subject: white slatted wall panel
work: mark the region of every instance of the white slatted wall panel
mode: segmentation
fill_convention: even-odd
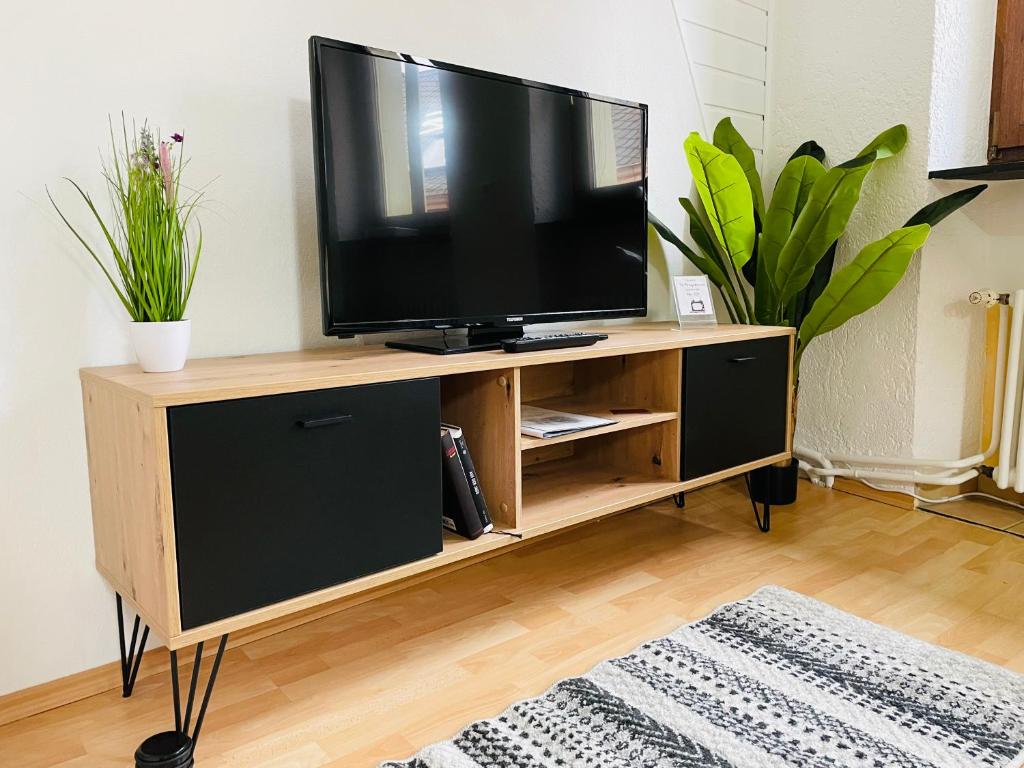
[[[721,118],[728,116],[754,150],[760,167],[763,163],[764,125],[766,106],[766,71],[769,0],[673,0],[693,72],[698,95],[702,105],[708,138]]]

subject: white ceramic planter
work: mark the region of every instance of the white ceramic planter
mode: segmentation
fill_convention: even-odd
[[[158,322],[130,322],[129,327],[130,336],[140,366],[144,372],[167,372],[180,370],[184,367],[188,354],[190,342],[190,320]]]

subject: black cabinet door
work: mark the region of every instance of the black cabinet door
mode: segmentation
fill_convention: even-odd
[[[768,338],[688,348],[684,353],[682,474],[685,481],[786,451],[788,362],[789,337]]]
[[[442,546],[439,432],[439,380],[425,379],[172,407],[168,416],[182,628],[188,629],[439,552]]]

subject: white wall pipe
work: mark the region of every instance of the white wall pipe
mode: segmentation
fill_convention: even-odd
[[[917,483],[931,485],[957,485],[978,476],[979,472],[975,469],[963,471],[956,475],[945,477],[932,474],[913,471],[892,471],[846,467],[835,467],[829,458],[818,452],[801,448],[794,448],[794,454],[799,460],[799,467],[812,477],[824,479],[826,487],[832,487],[832,480],[836,477],[845,477],[861,480],[872,480],[892,482]],[[814,466],[811,461],[815,462],[821,466]]]
[[[1009,308],[1002,304],[999,309],[999,328],[997,340],[996,375],[996,388],[989,442],[985,452],[955,460],[845,455],[839,454],[830,456],[830,461],[842,464],[856,464],[869,466],[934,468],[936,479],[947,474],[979,465],[992,456],[998,446],[1002,454],[1000,436],[1006,432],[1004,413],[1015,413],[1016,390],[1005,388],[1007,354],[1006,335],[1009,322]],[[1016,350],[1019,356],[1022,321],[1024,317],[1023,313],[1015,313],[1010,343],[1012,365],[1014,346],[1012,332],[1017,334]],[[1016,381],[1016,373],[1012,373],[1011,380]],[[1024,295],[1024,290],[1015,293]],[[1024,473],[1020,479],[1024,483]],[[1020,305],[1024,308],[1024,299]]]
[[[793,452],[798,458],[800,468],[813,478],[823,480],[829,488],[836,476],[860,480],[950,486],[958,485],[980,475],[977,468],[999,449],[1001,458],[999,468],[1010,477],[1019,473],[1009,472],[1011,463],[1002,459],[1010,454],[1005,445],[1011,445],[1015,425],[1020,436],[1019,453],[1024,456],[1024,415],[1017,406],[1021,396],[1021,339],[1024,334],[1024,311],[1013,312],[1011,324],[1009,307],[1001,305],[999,309],[999,323],[996,350],[996,385],[989,442],[983,453],[953,460],[841,455],[826,456],[818,452],[796,447]],[[1024,288],[1013,293],[1013,305],[1024,310]],[[834,463],[866,466],[836,467]],[[1016,481],[1024,487],[1024,472]],[[1019,412],[1022,416],[1019,425],[1014,417]],[[1013,386],[1005,386],[1008,380]]]
[[[814,479],[818,476],[813,476],[812,470],[816,468],[808,462],[810,460],[816,461],[823,468],[829,469],[833,467],[830,461],[823,455],[815,451],[793,447],[793,455],[798,458],[798,468],[803,470]],[[823,476],[823,483],[825,487],[831,489],[833,486],[833,476]]]
[[[973,468],[953,474],[954,470],[947,469],[939,473],[924,472],[908,469],[902,471],[898,469],[892,470],[855,467],[835,467],[830,459],[816,452],[800,448],[794,448],[794,453],[800,460],[799,465],[810,477],[824,479],[826,487],[832,488],[832,479],[836,477],[845,477],[858,480],[867,480],[941,486],[955,486],[974,478],[980,474],[978,469]],[[814,466],[808,460],[815,461],[822,466]]]
[[[1022,326],[1024,326],[1024,289],[1018,289],[1013,293],[1012,304],[1014,308],[1009,344],[1009,355],[1006,371],[1006,380],[1013,384],[1007,388],[1006,405],[1002,413],[999,449],[1000,459],[994,474],[994,480],[999,488],[1007,488],[1011,479],[1010,469],[1014,466],[1013,443],[1016,409],[1020,396],[1020,361]]]
[[[993,406],[993,414],[990,426],[990,439],[982,460],[985,461],[995,454],[1001,439],[1001,429],[1002,415],[1007,409],[1008,392],[1012,392],[1015,398],[1014,388],[1006,388],[1006,368],[1008,347],[1007,340],[1007,329],[1009,324],[1010,308],[1007,304],[1001,304],[999,308],[999,321],[996,353],[995,387]],[[1019,312],[1021,322],[1024,326],[1024,315]],[[1012,401],[1008,407],[1014,407]]]
[[[873,480],[887,482],[898,482],[945,486],[955,486],[974,478],[979,475],[978,469],[971,469],[955,475],[940,477],[933,475],[912,471],[904,472],[854,468],[819,468],[803,462],[801,466],[812,476],[829,478],[840,477],[846,477],[859,480]]]
[[[1000,454],[999,466],[1009,465],[1009,479],[1013,481],[1014,490],[1019,493],[1024,491],[1024,474],[1018,470],[1017,463],[1024,454],[1024,416],[1023,409],[1018,409],[1013,412],[1018,415],[1017,431],[1018,435],[1016,450],[1011,462],[1002,460],[1004,455]],[[1024,290],[1019,290],[1014,293],[1014,304],[1017,309],[1014,313],[1016,320],[1021,320],[1024,314]],[[1017,327],[1023,328],[1018,336],[1024,336],[1024,321],[1013,323]],[[1015,391],[1015,398],[1019,398],[1020,394]],[[1021,351],[1017,349],[1018,359]]]
[[[847,477],[853,479],[944,486],[955,486],[979,476],[978,470],[973,468],[954,475],[942,475],[910,470],[898,471],[850,467],[835,467],[829,458],[818,452],[803,448],[795,447],[794,454],[799,460],[799,467],[814,479],[823,479],[826,487],[831,488],[835,477]],[[814,466],[811,461],[821,466]]]

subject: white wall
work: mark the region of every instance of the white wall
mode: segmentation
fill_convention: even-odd
[[[996,0],[909,0],[905,2],[823,3],[816,0],[781,0],[772,6],[771,50],[783,51],[769,71],[769,121],[766,180],[771,184],[792,147],[809,137],[824,144],[833,163],[847,158],[880,128],[901,121],[910,127],[910,143],[903,156],[872,171],[836,264],[845,263],[861,246],[898,226],[922,204],[973,183],[927,181],[928,169],[985,164]],[[879,306],[811,345],[803,363],[797,443],[820,451],[952,458],[974,452],[980,443],[984,353],[984,311],[967,303],[968,292],[981,287],[1007,291],[1024,285],[1024,182],[996,182],[977,200],[939,224],[901,285]]]
[[[766,86],[767,72],[768,0],[674,0],[704,119],[703,135],[709,139],[719,121],[728,116],[753,149],[760,169],[763,159],[765,113],[767,108]]]
[[[900,226],[928,199],[928,145],[933,0],[868,0],[856,3],[822,2],[818,0],[782,0],[772,5],[771,57],[769,114],[771,118],[766,151],[766,183],[770,188],[793,149],[808,138],[823,144],[832,164],[849,159],[879,131],[897,122],[907,123],[911,142],[902,156],[879,163],[865,182],[862,198],[837,255],[836,269],[849,261],[861,247]],[[905,455],[911,451],[914,436],[915,360],[920,263],[916,258],[904,280],[882,304],[811,344],[802,362],[797,444],[829,452]]]
[[[931,130],[929,153],[929,168],[938,169],[986,164],[987,156],[990,100],[997,0],[935,0],[934,36],[930,116]]]
[[[99,275],[48,207],[42,187],[47,183],[80,223],[87,221],[59,177],[69,175],[100,194],[97,148],[105,144],[107,114],[147,117],[165,133],[185,130],[192,183],[213,180],[204,214],[205,251],[191,308],[194,357],[268,351],[325,343],[319,325],[306,40],[315,33],[646,102],[650,105],[650,206],[672,224],[683,224],[676,197],[690,186],[681,139],[701,124],[670,0],[624,3],[617,0],[518,0],[437,0],[426,4],[391,0],[312,0],[302,3],[200,2],[193,0],[164,5],[111,0],[103,4],[47,0],[6,9],[0,40],[0,92],[5,100],[0,135],[5,157],[0,184],[0,242],[4,279],[0,281],[0,539],[0,694],[114,660],[117,656],[112,595],[94,570],[78,367],[131,361],[123,314]],[[665,271],[679,272],[679,256],[669,253],[667,266],[652,253],[652,316],[668,317],[672,310],[663,287]]]
[[[923,253],[918,318],[918,340],[915,367],[919,385],[915,406],[914,454],[923,457],[957,457],[981,450],[982,414],[985,363],[985,311],[967,302],[968,293],[975,289],[1010,291],[1024,286],[1024,181],[996,182],[969,206],[945,220],[933,233]],[[942,182],[933,182],[937,196],[955,191],[974,182]]]
[[[980,449],[984,369],[985,312],[966,301],[970,289],[1012,290],[1024,285],[1024,181],[995,182],[974,203],[943,222],[932,235],[924,251],[918,311],[917,380],[928,384],[919,387],[915,405],[915,454],[922,457],[967,455]],[[937,0],[936,7],[931,114],[930,167],[935,169],[985,164],[988,141],[989,113],[996,7],[996,0]],[[947,194],[976,182],[932,181],[933,195]]]

